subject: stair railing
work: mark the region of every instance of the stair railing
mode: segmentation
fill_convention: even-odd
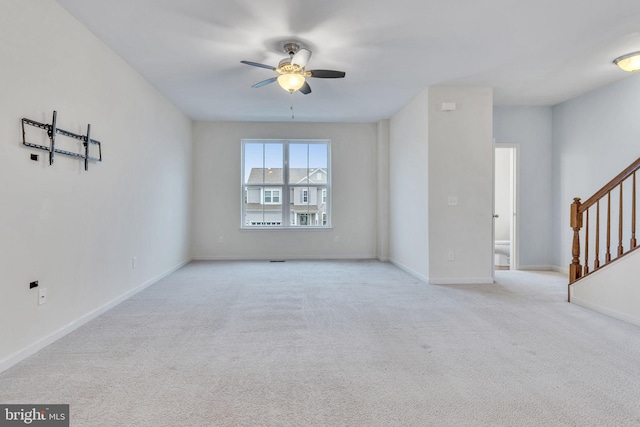
[[[571,218],[570,225],[573,230],[572,261],[569,272],[569,285],[607,265],[639,247],[636,238],[636,208],[638,203],[636,181],[636,173],[640,168],[640,157],[638,159],[586,201],[582,203],[580,198],[575,198],[571,206]],[[616,256],[612,256],[612,230],[615,235],[617,230],[617,245],[614,249]],[[592,259],[590,252],[590,244],[592,240],[594,244]],[[584,239],[584,252],[581,246],[581,234]],[[601,239],[605,240],[605,244],[601,246]],[[569,292],[568,301],[571,301]],[[624,245],[628,240],[628,246]]]

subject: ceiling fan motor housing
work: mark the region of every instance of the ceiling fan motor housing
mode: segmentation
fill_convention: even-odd
[[[284,45],[284,51],[291,56],[292,56],[299,51],[300,47],[298,43],[294,42],[290,42],[285,44]]]

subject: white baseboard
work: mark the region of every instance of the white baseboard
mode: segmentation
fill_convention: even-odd
[[[435,279],[427,277],[404,265],[400,263],[393,259],[390,259],[390,262],[402,270],[410,274],[426,283],[436,285],[472,284],[476,285],[493,284],[494,282],[493,278],[489,277],[481,278],[447,278]]]
[[[595,304],[582,300],[573,296],[573,291],[571,294],[571,303],[575,304],[593,311],[598,312],[625,322],[640,326],[640,318],[639,318],[623,313]]]
[[[551,266],[551,270],[556,272],[564,274],[568,276],[569,274],[569,268],[562,267],[556,266]]]
[[[33,343],[0,361],[0,373],[6,370],[32,355],[78,328],[108,311],[117,305],[172,273],[189,263],[192,259],[187,259],[167,271],[148,280],[113,300],[75,320],[47,336]]]
[[[476,285],[480,285],[493,284],[494,282],[493,278],[489,277],[484,278],[437,278],[429,280],[429,284],[438,285],[469,285],[467,284]]]
[[[555,271],[553,266],[549,265],[525,265],[523,266],[518,266],[518,270],[527,271]]]
[[[256,261],[279,260],[298,260],[302,261],[307,260],[358,260],[377,259],[376,254],[370,253],[372,254],[346,254],[326,256],[327,255],[303,255],[297,254],[281,255],[283,254],[275,255],[243,256],[198,256],[192,257],[192,261]]]
[[[429,278],[404,265],[403,264],[398,262],[392,258],[391,257],[388,261],[397,267],[413,276],[426,283],[430,282],[429,281]]]

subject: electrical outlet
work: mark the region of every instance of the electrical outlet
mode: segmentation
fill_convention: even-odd
[[[448,254],[448,261],[454,261],[455,259],[455,255],[454,251],[450,250]]]
[[[218,241],[220,242],[218,243],[223,243],[224,241],[224,236],[220,235]]]
[[[38,294],[38,305],[42,305],[46,303],[47,301],[47,292],[46,288],[40,288]]]
[[[135,257],[132,257],[132,267],[133,269],[137,268],[137,257],[133,256]]]

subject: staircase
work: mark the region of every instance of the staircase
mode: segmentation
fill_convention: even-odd
[[[640,168],[640,157],[586,201],[582,203],[580,198],[575,198],[571,208],[571,226],[573,230],[572,259],[569,274],[569,284],[568,301],[571,301],[572,291],[578,289],[586,279],[595,273],[630,256],[638,247],[636,236],[636,212],[638,204],[636,177],[637,172]],[[635,275],[635,281],[638,281],[638,276],[632,268],[628,274]]]

